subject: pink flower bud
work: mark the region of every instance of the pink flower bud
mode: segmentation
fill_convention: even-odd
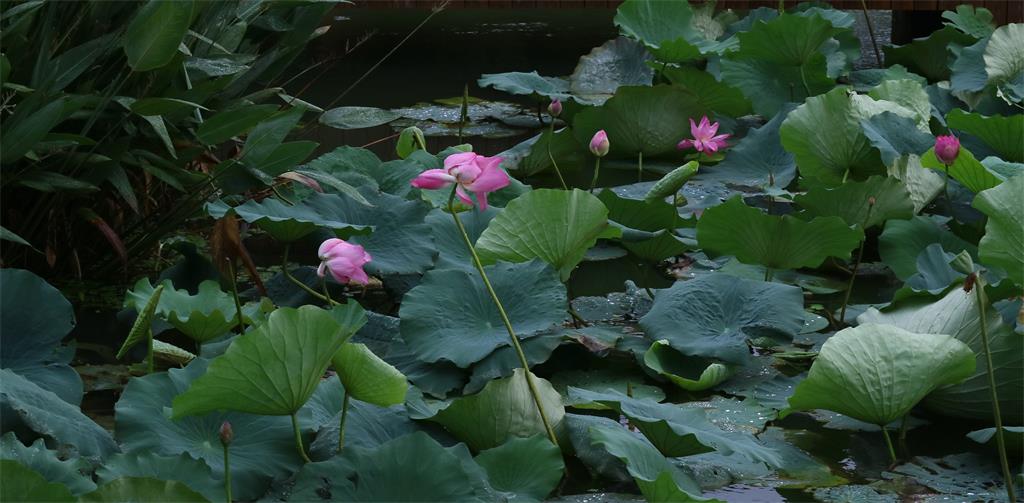
[[[610,148],[610,143],[607,134],[604,130],[599,130],[594,135],[589,145],[589,149],[595,156],[602,157],[608,153]]]
[[[549,114],[553,117],[558,117],[562,112],[562,105],[559,99],[555,99],[551,101],[548,107]]]
[[[346,284],[352,281],[366,286],[370,279],[362,267],[373,259],[370,254],[366,252],[362,246],[349,243],[341,239],[333,238],[323,242],[319,248],[318,255],[321,261],[316,273],[322,278],[329,269],[331,274],[339,283]]]
[[[219,437],[222,445],[227,446],[232,442],[233,438],[233,430],[231,425],[229,421],[224,421],[221,426],[219,430]]]
[[[959,139],[952,135],[945,135],[936,137],[934,152],[937,159],[944,164],[948,166],[954,163],[959,153],[960,145]]]

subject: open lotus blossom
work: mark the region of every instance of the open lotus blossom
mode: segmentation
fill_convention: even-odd
[[[474,204],[467,191],[474,193],[481,209],[486,210],[488,206],[487,199],[487,194],[503,188],[509,185],[510,179],[507,173],[498,166],[504,160],[500,157],[490,157],[482,156],[472,152],[467,152],[450,155],[444,161],[444,168],[426,170],[410,182],[412,186],[422,189],[439,189],[449,186],[453,183],[457,184],[456,195],[463,202],[470,206]]]
[[[948,166],[954,163],[959,153],[960,147],[960,143],[957,137],[952,135],[937,136],[934,147],[934,152],[937,159],[944,164]]]
[[[692,139],[684,139],[678,143],[677,148],[682,150],[692,148],[698,151],[707,154],[713,153],[727,146],[725,140],[732,135],[728,134],[716,135],[720,124],[717,122],[712,123],[708,120],[707,116],[703,116],[698,126],[691,118],[690,120]]]
[[[596,157],[603,157],[609,152],[610,144],[607,134],[604,130],[599,130],[594,135],[589,145],[590,150]]]
[[[366,252],[362,246],[349,243],[341,239],[334,238],[323,241],[317,253],[321,261],[316,273],[321,277],[325,276],[325,271],[329,270],[333,278],[340,283],[345,284],[351,281],[364,285],[368,284],[369,278],[362,267],[373,259],[370,254]]]

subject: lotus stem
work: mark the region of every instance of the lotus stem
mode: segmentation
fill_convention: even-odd
[[[232,494],[231,473],[230,468],[229,447],[227,444],[223,444],[224,472],[224,485],[227,503],[232,503]]]
[[[642,182],[643,170],[643,153],[641,150],[638,154],[638,176],[637,183]]]
[[[346,388],[343,395],[343,400],[339,425],[339,429],[338,452],[340,453],[344,447],[345,433],[345,427],[350,398],[350,395]]]
[[[773,277],[773,269],[770,267],[766,267],[765,269],[764,278],[764,282],[768,282],[772,281]]]
[[[867,6],[865,0],[860,1],[865,20],[871,40],[877,62],[880,69],[883,63],[874,31],[872,22],[869,16]]]
[[[601,157],[595,157],[595,166],[594,173],[590,187],[589,192],[593,193],[597,183],[600,171]]]
[[[225,258],[229,272],[229,278],[231,290],[236,308],[236,312],[238,319],[237,329],[239,334],[243,334],[245,331],[245,326],[243,316],[242,305],[237,291],[236,274],[233,262],[230,258]]]
[[[322,277],[321,280],[321,284],[323,292],[323,295],[327,302],[329,308],[333,306],[336,302],[331,297],[327,286],[326,277]]]
[[[473,244],[468,235],[455,209],[454,201],[456,185],[451,192],[448,202],[448,208],[463,239],[471,255],[475,268],[479,273],[486,289],[498,311],[508,333],[513,347],[518,357],[525,374],[527,384],[541,420],[549,438],[555,446],[559,446],[557,438],[548,420],[538,392],[533,381],[533,375],[530,370],[528,361],[525,355],[509,318],[491,284]]]
[[[985,305],[987,301],[984,292],[984,283],[979,274],[974,284],[978,306],[982,345],[986,360],[986,370],[991,397],[995,425],[996,429],[995,433],[1002,472],[1005,480],[1008,501],[1012,502],[1016,501],[1012,477],[1009,466],[999,402],[987,330],[986,311]]]
[[[868,201],[868,210],[862,225],[865,234],[862,238],[860,243],[856,260],[850,274],[850,278],[844,296],[839,319],[840,323],[845,323],[846,317],[846,313],[850,297],[855,280],[857,272],[862,261],[867,238],[866,236],[867,224],[869,221],[875,202],[872,196]]]
[[[304,449],[296,412],[291,415],[291,420],[294,432],[295,440],[296,447],[301,457],[305,463],[311,463],[311,461]]]
[[[288,263],[288,259],[290,248],[290,243],[286,243],[284,249],[282,263],[282,271],[286,278],[309,294],[329,304],[330,306],[330,299],[317,292],[304,283],[300,281],[289,273]]]
[[[949,216],[953,216],[953,207],[952,202],[949,196],[948,187],[948,183],[950,178],[949,171],[949,165],[944,164],[944,169],[945,173],[943,189],[943,196],[946,202]]]
[[[894,465],[897,461],[897,459],[891,438],[885,425],[880,425],[883,436],[885,440],[889,455],[892,462]]]
[[[463,131],[467,121],[468,115],[468,84],[464,84],[464,89],[460,112],[460,118],[458,132],[458,139],[460,144],[463,143]]]
[[[908,426],[909,413],[904,415],[901,421],[897,440],[899,449],[907,459],[911,457],[909,449],[906,443],[906,437]]]
[[[549,138],[547,144],[547,153],[561,185],[564,190],[568,190],[568,187],[553,156],[551,149],[551,144],[554,140],[554,118],[553,116],[549,128]]]

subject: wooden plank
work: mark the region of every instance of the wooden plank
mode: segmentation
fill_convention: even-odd
[[[963,3],[968,3],[957,0],[938,0],[936,7],[937,10],[955,10],[957,6]]]
[[[909,10],[913,10],[916,4],[915,0],[893,0],[891,9],[899,11]]]
[[[1006,23],[1020,23],[1024,22],[1024,1],[1019,2],[1011,2],[1008,6]]]
[[[991,11],[993,15],[993,22],[998,26],[1000,26],[1008,23],[1008,4],[1004,1],[998,1],[991,0],[984,2],[984,7]]]

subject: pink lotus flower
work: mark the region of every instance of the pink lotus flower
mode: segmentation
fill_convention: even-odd
[[[557,99],[553,99],[549,105],[548,110],[549,114],[553,117],[558,117],[561,113],[563,109],[561,102]]]
[[[604,130],[599,130],[594,135],[589,145],[590,150],[596,157],[603,157],[609,152],[610,144],[607,134]]]
[[[945,165],[952,165],[955,161],[959,153],[960,145],[958,138],[952,135],[937,136],[934,147],[934,152],[937,159]]]
[[[707,116],[703,116],[699,125],[695,124],[692,118],[690,120],[692,139],[684,139],[678,143],[677,147],[679,150],[693,148],[700,152],[707,154],[713,153],[727,146],[725,140],[732,135],[728,134],[716,135],[719,127],[719,122],[712,123],[708,120]]]
[[[363,269],[364,265],[372,260],[371,256],[366,252],[362,246],[349,243],[341,239],[333,238],[323,242],[319,248],[318,253],[321,262],[317,270],[318,276],[323,277],[327,269],[338,283],[346,284],[352,281],[364,285],[368,284],[369,278]]]
[[[412,186],[422,189],[440,189],[456,183],[456,194],[460,200],[468,205],[473,206],[473,201],[466,191],[474,192],[482,210],[487,210],[487,194],[496,191],[509,185],[511,179],[499,166],[503,159],[499,157],[485,157],[472,152],[466,152],[450,155],[444,161],[444,168],[426,170],[410,182]]]

